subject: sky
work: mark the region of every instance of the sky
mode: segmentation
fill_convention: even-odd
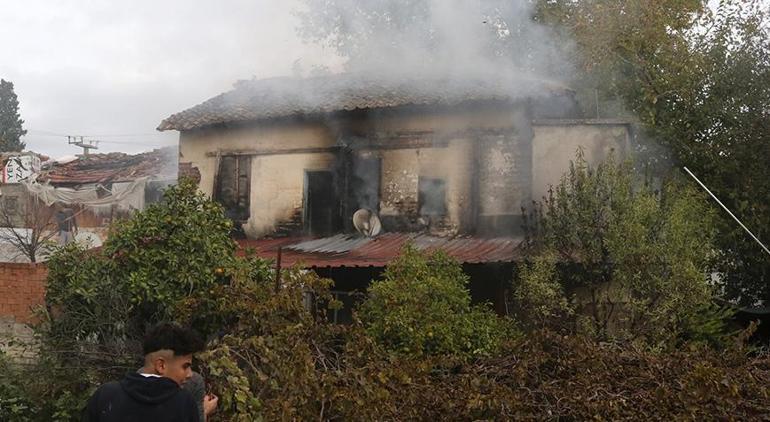
[[[67,144],[66,134],[100,141],[98,152],[120,151],[134,153],[177,144],[177,131],[158,132],[154,130],[162,119],[230,89],[236,80],[291,75],[298,71],[307,73],[315,66],[325,66],[334,71],[341,69],[343,60],[327,47],[304,43],[296,33],[298,18],[292,13],[302,6],[299,0],[138,0],[118,2],[99,0],[5,0],[0,18],[0,77],[13,82],[20,102],[20,113],[25,122],[27,148],[56,158],[83,152],[79,147]]]
[[[127,2],[95,0],[26,0],[5,3],[0,18],[0,77],[13,82],[20,104],[20,113],[28,133],[24,138],[28,149],[56,158],[81,153],[83,149],[67,144],[66,135],[77,135],[100,141],[98,152],[120,151],[135,153],[178,143],[177,131],[159,132],[155,130],[162,119],[230,89],[236,80],[291,75],[298,70],[308,71],[314,66],[341,67],[341,59],[326,47],[304,43],[296,33],[297,18],[292,13],[301,5],[295,0],[134,0]]]

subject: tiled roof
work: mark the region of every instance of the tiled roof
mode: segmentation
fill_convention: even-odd
[[[403,77],[377,77],[348,73],[301,79],[284,77],[237,82],[231,91],[221,94],[193,107],[168,117],[160,123],[158,130],[188,130],[223,123],[252,121],[298,115],[316,115],[340,111],[382,108],[410,105],[456,105],[467,101],[509,100],[546,95],[563,94],[571,91],[557,83],[533,78],[513,77],[497,74],[459,80],[455,78],[419,78],[412,75]]]
[[[374,267],[382,267],[395,258],[407,242],[411,242],[419,249],[427,251],[441,249],[460,262],[471,264],[477,263],[514,262],[521,257],[519,246],[521,239],[511,238],[498,238],[486,239],[470,237],[445,238],[413,233],[386,233],[374,238],[364,238],[357,235],[346,235],[342,234],[326,238],[316,239],[297,237],[251,240],[240,240],[241,254],[245,248],[253,248],[258,256],[270,259],[276,259],[279,248],[282,248],[282,266],[289,266],[300,263],[307,268]]]
[[[121,182],[128,182],[143,177],[147,177],[157,180],[176,179],[178,154],[176,148],[163,148],[135,155],[131,155],[123,153],[91,154],[66,163],[57,163],[48,169],[41,172],[37,179],[41,182],[50,182],[51,184],[76,185],[94,183]]]

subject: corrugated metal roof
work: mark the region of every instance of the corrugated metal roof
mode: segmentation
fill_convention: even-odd
[[[373,240],[374,239],[356,235],[339,234],[331,237],[311,240],[291,245],[286,248],[300,252],[317,253],[343,253],[348,252]]]
[[[258,256],[273,259],[277,258],[278,249],[282,247],[282,266],[289,266],[299,263],[308,268],[372,267],[382,267],[395,258],[408,242],[412,242],[418,249],[429,251],[440,249],[446,252],[461,263],[477,263],[510,262],[518,260],[521,256],[519,247],[522,238],[494,238],[488,239],[472,237],[462,237],[446,238],[414,233],[386,233],[374,238],[367,238],[348,235],[339,235],[318,239],[292,237],[272,239],[240,240],[241,254],[245,248],[253,248]]]
[[[157,130],[187,130],[224,123],[253,121],[300,115],[318,115],[335,112],[362,109],[376,109],[410,105],[436,105],[451,106],[470,101],[483,101],[496,100],[505,101],[573,92],[564,86],[551,81],[498,74],[481,74],[461,79],[453,78],[420,77],[413,75],[400,75],[376,76],[353,73],[345,73],[301,79],[284,77],[236,82],[233,90],[226,92],[188,109],[172,115],[161,122]]]

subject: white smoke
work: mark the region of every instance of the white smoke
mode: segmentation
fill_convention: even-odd
[[[300,34],[310,40],[321,42],[333,47],[347,59],[346,71],[383,75],[396,75],[405,74],[456,79],[496,77],[507,79],[518,75],[565,81],[573,74],[573,68],[566,58],[571,46],[553,33],[551,29],[536,22],[533,18],[535,12],[531,3],[525,0],[304,0],[307,8],[298,13],[301,20]]]

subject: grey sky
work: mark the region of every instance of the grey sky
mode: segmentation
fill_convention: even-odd
[[[29,149],[56,157],[81,152],[80,148],[67,145],[63,135],[93,135],[103,141],[98,152],[116,151],[137,152],[176,143],[178,132],[156,132],[155,127],[165,117],[229,89],[237,79],[258,78],[290,74],[298,66],[305,69],[321,64],[337,68],[340,61],[330,50],[303,43],[295,33],[296,19],[291,12],[298,6],[296,0],[279,1],[271,0],[135,0],[128,2],[85,0],[27,0],[5,3],[0,17],[0,39],[4,40],[0,54],[0,77],[13,82],[20,101],[20,112],[29,132],[24,139]]]

